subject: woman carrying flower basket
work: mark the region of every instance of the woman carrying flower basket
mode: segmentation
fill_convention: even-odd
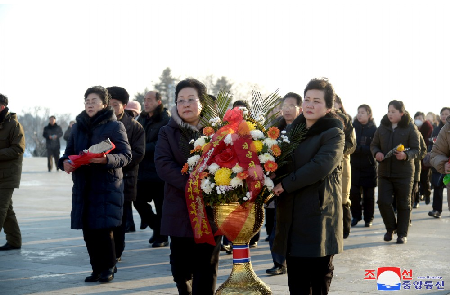
[[[179,82],[176,87],[176,105],[171,112],[171,118],[168,124],[161,128],[155,152],[155,162],[158,175],[165,183],[165,187],[161,226],[161,234],[170,236],[171,240],[170,248],[171,252],[170,257],[171,269],[179,294],[215,294],[221,236],[214,236],[215,246],[207,243],[196,243],[194,239],[194,233],[192,228],[185,196],[185,189],[189,176],[181,172],[193,148],[189,142],[193,139],[197,139],[201,135],[202,125],[200,121],[206,88],[202,83],[195,79],[186,79]],[[214,232],[216,231],[211,207],[206,207],[207,221]]]
[[[296,118],[292,124],[292,128],[298,124],[305,124],[307,129],[305,140],[300,143],[293,152],[293,162],[287,166],[287,175],[273,189],[274,194],[279,196],[277,204],[277,224],[274,243],[272,251],[287,256],[288,286],[291,294],[327,294],[332,278],[334,269],[332,261],[334,255],[343,251],[342,202],[342,161],[344,145],[343,123],[331,111],[333,105],[334,91],[332,85],[325,79],[312,79],[307,85],[304,91],[304,99],[302,105],[303,114]]]

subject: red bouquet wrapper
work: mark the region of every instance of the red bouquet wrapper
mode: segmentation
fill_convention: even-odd
[[[85,165],[89,164],[91,159],[94,158],[100,158],[112,151],[114,148],[115,150],[115,145],[108,139],[98,144],[92,146],[87,150],[82,151],[79,155],[69,155],[68,159],[69,157],[70,162],[75,169],[83,165]]]

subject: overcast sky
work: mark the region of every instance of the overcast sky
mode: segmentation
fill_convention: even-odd
[[[170,67],[176,77],[202,77],[206,75],[225,76],[235,83],[255,82],[269,92],[279,88],[281,96],[290,91],[301,94],[308,81],[314,77],[328,77],[341,97],[348,112],[354,116],[360,103],[372,105],[377,123],[387,111],[388,101],[395,99],[404,101],[407,110],[412,114],[419,110],[438,113],[443,106],[449,106],[450,34],[449,1],[205,1],[166,1],[78,2],[51,3],[40,1],[0,5],[0,92],[10,97],[10,110],[20,113],[24,109],[38,105],[52,108],[50,114],[71,113],[74,117],[84,109],[83,98],[86,88],[95,85],[110,86],[115,85],[125,87],[131,96],[152,86],[166,67]]]

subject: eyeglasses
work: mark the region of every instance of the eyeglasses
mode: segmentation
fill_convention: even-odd
[[[178,105],[182,105],[189,104],[189,105],[194,103],[198,101],[199,100],[198,98],[194,99],[192,98],[187,100],[181,99],[176,101],[177,106]]]
[[[102,101],[98,101],[96,100],[94,101],[90,101],[92,102],[86,101],[84,102],[85,106],[91,105],[95,105],[100,103]]]
[[[291,105],[286,104],[282,106],[282,109],[293,109],[298,108],[298,106],[290,104]]]

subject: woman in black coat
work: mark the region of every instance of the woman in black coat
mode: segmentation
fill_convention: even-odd
[[[113,111],[108,107],[109,95],[105,88],[98,86],[87,89],[85,96],[85,110],[76,117],[77,123],[73,125],[72,132],[64,154],[59,161],[59,167],[72,175],[73,184],[72,196],[71,229],[82,229],[85,242],[89,254],[93,272],[90,276],[86,277],[86,282],[108,282],[114,278],[116,260],[113,229],[121,225],[124,198],[123,194],[122,167],[126,166],[131,160],[131,151],[123,124],[117,121]],[[94,158],[90,160],[90,164],[74,169],[69,160],[69,155],[75,155],[95,144],[102,142],[109,138],[116,147],[113,151],[101,158]]]
[[[219,255],[222,236],[215,236],[215,246],[205,243],[196,244],[189,216],[185,195],[185,189],[189,176],[180,172],[190,155],[189,151],[193,149],[193,145],[189,143],[192,139],[197,139],[202,133],[202,127],[200,121],[203,98],[206,93],[206,87],[196,79],[184,79],[176,85],[176,105],[171,112],[171,118],[168,124],[160,129],[155,151],[155,161],[157,174],[165,183],[161,225],[161,234],[170,236],[171,240],[170,247],[171,252],[170,257],[171,271],[179,293],[183,295],[190,294],[206,294],[213,295],[215,292]],[[207,217],[213,233],[217,231],[215,224],[211,207],[206,207]]]
[[[411,208],[410,199],[412,189],[414,181],[414,173],[415,169],[414,162],[419,156],[420,144],[419,133],[415,126],[411,121],[411,118],[402,101],[394,100],[388,104],[388,112],[383,118],[380,125],[374,134],[374,138],[371,144],[371,150],[372,154],[379,163],[378,168],[378,206],[387,231],[384,237],[384,241],[391,241],[393,233],[397,232],[397,243],[402,244],[407,242],[407,237],[410,221],[410,212]],[[400,144],[404,145],[405,151],[395,151],[391,157],[385,158],[385,155]],[[392,204],[393,202],[393,195],[395,195],[397,206],[397,216],[395,215]]]
[[[370,145],[373,139],[377,126],[375,125],[370,106],[363,104],[358,107],[358,113],[353,123],[356,134],[356,148],[353,154],[351,154],[351,188],[350,193],[352,220],[351,226],[356,226],[358,222],[362,219],[362,210],[361,199],[363,202],[365,227],[371,227],[374,216],[374,194],[377,183],[377,165],[373,156],[370,150]]]
[[[277,221],[274,244],[272,251],[287,257],[287,269],[289,290],[291,294],[327,294],[332,280],[334,268],[332,262],[334,255],[343,251],[342,192],[342,163],[345,138],[342,121],[336,115],[332,113],[334,92],[332,85],[326,79],[312,79],[305,88],[303,105],[303,113],[292,122],[291,128],[295,128],[296,124],[303,123],[307,129],[306,138],[298,145],[293,154],[293,163],[288,165],[287,176],[278,184],[273,189],[274,194],[279,196],[277,203]]]

